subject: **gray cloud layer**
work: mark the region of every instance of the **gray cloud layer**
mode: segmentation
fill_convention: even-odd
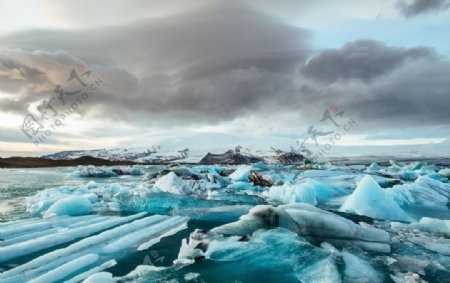
[[[340,79],[344,80],[351,79],[358,79],[365,82],[369,82],[394,70],[405,63],[419,59],[434,59],[436,56],[432,50],[425,48],[399,48],[389,47],[378,41],[366,40],[352,42],[345,44],[341,49],[326,50],[310,60],[304,69],[304,73],[308,76],[326,83],[332,83]]]
[[[407,17],[411,17],[416,16],[420,14],[432,12],[436,12],[441,10],[445,10],[450,8],[450,0],[412,0],[408,1],[404,0],[399,0],[396,6],[402,14]]]
[[[349,113],[375,127],[403,127],[414,122],[421,125],[449,125],[450,116],[447,106],[450,101],[450,63],[430,49],[390,47],[378,41],[364,40],[350,42],[339,48],[320,52],[307,61],[313,54],[310,48],[310,34],[306,30],[286,24],[239,2],[208,3],[197,9],[176,15],[139,21],[120,26],[68,31],[46,30],[17,33],[1,39],[0,44],[10,48],[4,50],[0,62],[0,89],[9,92],[19,91],[18,100],[0,99],[1,111],[24,112],[30,103],[51,95],[55,85],[67,79],[68,71],[77,64],[87,64],[105,83],[100,93],[90,100],[84,111],[96,111],[97,116],[132,121],[139,117],[145,117],[142,123],[210,123],[253,115],[265,116],[288,112],[303,115],[305,122],[314,113],[321,113],[326,105],[336,104]],[[45,79],[37,82],[36,77]]]

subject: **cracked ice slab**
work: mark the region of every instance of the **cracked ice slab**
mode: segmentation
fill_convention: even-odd
[[[58,249],[43,255],[15,268],[6,271],[0,274],[0,282],[27,282],[31,280],[36,280],[36,282],[51,282],[59,280],[67,281],[76,277],[77,280],[82,280],[92,274],[91,270],[94,272],[99,272],[116,263],[111,260],[115,260],[126,255],[127,253],[148,248],[157,243],[163,237],[170,236],[187,227],[188,217],[155,215],[144,217],[145,213],[125,217],[116,217],[125,221],[121,225],[96,235],[85,238],[64,248]],[[86,258],[81,264],[78,264],[80,258]]]
[[[76,239],[85,237],[115,226],[126,223],[133,220],[144,216],[145,212],[127,217],[116,217],[110,218],[105,221],[99,223],[87,224],[80,227],[76,227],[71,229],[63,229],[59,232],[42,235],[41,237],[33,238],[26,241],[11,244],[11,245],[0,247],[0,262],[6,262],[13,259],[42,250],[53,247],[57,245],[69,242]],[[63,225],[61,228],[65,228]]]

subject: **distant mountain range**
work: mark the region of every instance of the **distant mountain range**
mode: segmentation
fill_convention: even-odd
[[[139,163],[145,163],[166,162],[187,159],[189,150],[187,149],[180,150],[176,152],[162,152],[160,147],[152,147],[150,148],[135,148],[127,149],[123,148],[107,149],[83,150],[67,151],[63,151],[52,154],[41,156],[45,159],[58,160],[72,160],[84,156],[88,156],[113,161],[129,161]]]
[[[127,161],[137,163],[166,163],[175,162],[190,163],[213,164],[247,164],[262,161],[269,163],[292,164],[298,164],[303,162],[304,156],[298,153],[290,152],[286,152],[272,148],[267,150],[252,150],[248,148],[243,149],[239,146],[233,149],[225,150],[215,154],[208,152],[192,152],[187,149],[172,151],[164,151],[159,147],[123,149],[125,148],[86,150],[64,151],[42,156],[43,159],[54,160],[71,160],[85,156],[112,161]]]

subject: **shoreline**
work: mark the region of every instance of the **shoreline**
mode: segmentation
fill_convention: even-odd
[[[0,169],[17,168],[42,168],[63,167],[67,167],[83,165],[106,166],[154,165],[156,166],[161,165],[169,166],[172,165],[189,165],[187,166],[206,165],[199,162],[147,162],[143,163],[123,160],[111,160],[87,156],[83,156],[78,158],[67,160],[59,160],[47,159],[40,157],[14,157],[0,158]],[[335,164],[356,165],[363,165],[367,166],[374,162],[375,162],[382,166],[385,166],[389,164],[389,160],[392,159],[398,162],[404,162],[425,161],[430,164],[441,166],[446,166],[450,165],[450,157],[444,157],[439,158],[435,157],[413,157],[373,156],[368,156],[364,157],[351,157],[344,160],[342,159],[331,158],[323,161]],[[287,164],[285,165],[303,166],[303,164]],[[240,165],[238,164],[216,164],[219,165]]]

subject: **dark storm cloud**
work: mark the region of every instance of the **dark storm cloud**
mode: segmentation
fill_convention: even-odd
[[[331,102],[339,106],[365,126],[359,130],[366,131],[380,129],[428,126],[450,125],[450,114],[448,107],[450,100],[450,82],[448,78],[450,74],[450,62],[446,60],[436,60],[428,61],[420,60],[413,62],[409,62],[394,70],[387,76],[380,77],[370,82],[356,81],[339,81],[332,85],[313,85],[309,91],[314,92],[314,96],[309,96],[309,105],[320,106],[317,102]]]
[[[45,73],[35,68],[30,67],[12,59],[4,56],[0,56],[0,81],[1,89],[7,92],[11,93],[15,93],[19,91],[22,87],[26,85],[41,84],[48,82],[48,79]]]
[[[325,103],[333,103],[346,110],[358,119],[374,129],[381,128],[401,128],[406,126],[449,125],[450,121],[450,113],[447,109],[450,99],[450,63],[448,59],[440,56],[431,49],[421,47],[417,48],[405,48],[391,47],[377,41],[364,40],[347,43],[339,49],[324,50],[308,61],[301,72],[312,80],[302,86],[301,90],[306,103],[316,109]]]
[[[308,32],[261,13],[240,1],[209,2],[197,9],[174,15],[135,22],[117,26],[66,31],[37,31],[17,33],[0,39],[1,46],[10,47],[4,55],[30,70],[38,70],[46,76],[48,83],[33,83],[33,76],[21,81],[19,104],[26,105],[43,98],[44,93],[51,95],[54,85],[66,80],[69,70],[78,64],[85,65],[105,82],[100,91],[84,105],[83,111],[92,111],[97,117],[124,120],[138,124],[179,124],[210,123],[244,117],[248,115],[262,116],[293,113],[293,124],[302,115],[302,124],[313,115],[320,115],[327,105],[335,104],[361,120],[375,127],[401,127],[413,123],[425,125],[448,125],[450,118],[446,107],[450,102],[450,63],[430,49],[390,47],[380,42],[367,40],[351,42],[338,49],[322,51],[305,64],[307,58],[311,56]],[[4,111],[19,111],[25,107],[12,105],[13,100],[0,100],[0,108]]]
[[[386,75],[406,62],[421,59],[427,59],[431,60],[436,57],[432,50],[425,48],[405,48],[389,47],[379,41],[367,40],[361,40],[345,44],[342,48],[323,51],[319,55],[312,58],[307,64],[303,70],[304,74],[312,78],[325,83],[333,83],[338,80],[348,80],[355,79],[369,82],[382,75]]]
[[[305,30],[288,25],[239,2],[219,2],[208,4],[198,10],[165,18],[145,20],[118,27],[113,27],[76,31],[41,31],[25,32],[3,38],[4,46],[19,47],[31,53],[35,50],[44,50],[50,54],[62,50],[74,57],[69,64],[81,63],[95,67],[101,77],[108,71],[110,82],[116,86],[102,90],[102,95],[97,96],[94,101],[100,102],[102,107],[115,115],[123,113],[144,113],[157,117],[166,116],[171,119],[190,117],[192,121],[208,118],[215,120],[234,118],[239,113],[258,109],[261,104],[276,102],[275,93],[279,96],[284,88],[291,88],[296,69],[303,64],[308,53],[308,34]],[[18,56],[30,64],[40,61],[29,54]],[[60,64],[59,59],[53,58],[54,64],[69,68],[67,62]],[[122,74],[112,68],[119,66],[125,70]],[[51,81],[57,83],[58,79],[50,73]],[[47,65],[47,70],[54,71],[51,67]]]
[[[450,0],[407,0],[401,0],[397,2],[396,7],[401,13],[407,17],[411,17],[416,16],[420,14],[439,11],[448,9],[450,6]]]

